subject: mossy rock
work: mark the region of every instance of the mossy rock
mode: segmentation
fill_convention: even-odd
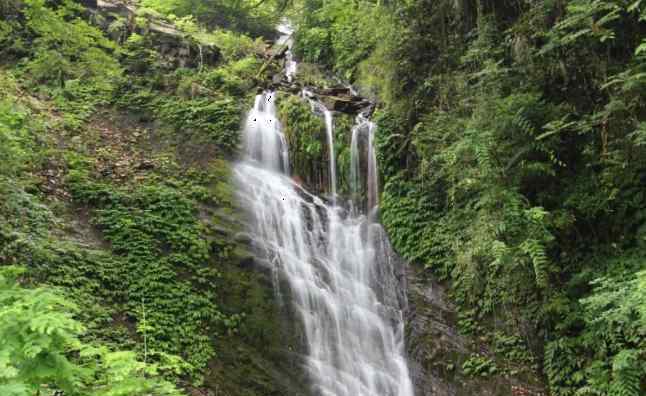
[[[298,322],[279,299],[266,272],[253,267],[242,268],[234,263],[225,263],[221,268],[222,277],[218,285],[218,303],[226,313],[243,313],[244,317],[239,327],[235,332],[219,337],[215,346],[217,356],[210,362],[205,381],[205,386],[221,395],[252,396],[260,395],[275,396],[286,396],[309,395],[309,388],[303,368],[302,341],[302,330],[298,328]]]

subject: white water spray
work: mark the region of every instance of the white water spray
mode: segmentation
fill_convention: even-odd
[[[358,123],[352,128],[351,145],[350,182],[351,196],[352,204],[353,206],[357,205],[356,201],[359,197],[361,188],[360,181],[360,175],[359,158],[360,154],[359,149],[359,134],[361,130],[361,123]]]
[[[282,133],[280,123],[276,115],[275,100],[275,92],[267,92],[260,95],[256,96],[254,106],[248,114],[246,119],[244,140],[247,156],[256,160],[265,166],[275,171],[280,171],[289,172],[289,168],[288,149],[285,137]]]
[[[376,157],[376,153],[374,147],[374,135],[376,130],[376,126],[373,122],[368,122],[368,153],[367,157],[368,167],[367,188],[368,192],[368,210],[372,210],[378,206],[378,197],[379,193],[378,188],[378,178]]]

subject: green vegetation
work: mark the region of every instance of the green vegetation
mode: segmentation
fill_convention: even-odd
[[[490,342],[513,336],[515,353],[499,351],[512,360],[528,361],[528,353],[538,359],[553,395],[637,395],[646,392],[646,317],[644,311],[646,272],[646,217],[644,129],[646,51],[643,33],[646,16],[646,3],[639,1],[431,1],[384,3],[303,0],[298,12],[297,48],[306,60],[320,62],[358,84],[361,91],[380,98],[378,143],[380,167],[383,174],[382,218],[398,251],[448,282],[460,310],[462,328],[485,333]],[[478,374],[489,371],[484,360],[472,359],[464,370]]]
[[[471,376],[477,376],[486,377],[494,374],[497,370],[495,363],[492,360],[485,357],[475,355],[470,357],[462,364],[462,369],[465,374]]]
[[[23,396],[60,391],[70,395],[116,396],[156,395],[175,396],[182,394],[168,381],[146,378],[158,375],[158,366],[137,361],[133,352],[111,351],[104,346],[84,343],[80,337],[84,330],[83,325],[73,318],[78,308],[68,300],[49,289],[40,288],[30,289],[22,287],[18,278],[25,268],[7,267],[0,270],[0,391],[6,396]]]
[[[103,238],[110,243],[113,257],[121,260],[118,271],[126,271],[126,277],[117,275],[108,281],[122,294],[123,304],[119,311],[141,324],[146,317],[147,323],[146,328],[149,348],[153,351],[169,352],[183,356],[192,367],[200,371],[214,354],[210,336],[217,334],[217,325],[235,328],[238,316],[226,317],[222,315],[214,301],[214,291],[212,287],[219,275],[216,267],[209,264],[211,250],[215,248],[205,238],[196,215],[197,209],[190,196],[198,198],[209,195],[208,190],[180,184],[176,187],[155,184],[143,185],[130,191],[91,181],[83,171],[72,170],[68,176],[73,199],[94,209],[93,223],[102,231]],[[220,259],[226,259],[226,251],[222,251]]]
[[[324,120],[312,113],[310,105],[303,99],[293,95],[282,99],[279,95],[278,100],[280,120],[289,146],[290,162],[298,176],[302,178],[306,185],[313,186],[320,184],[325,172],[328,168],[326,136],[326,132]]]
[[[256,305],[272,304],[270,287],[257,279],[249,280],[239,266],[250,256],[232,237],[237,230],[227,158],[238,152],[240,119],[256,85],[267,77],[259,72],[263,63],[263,41],[246,35],[241,24],[237,32],[204,26],[187,14],[161,14],[140,8],[131,20],[120,15],[102,14],[88,19],[88,12],[75,1],[28,0],[3,2],[0,6],[0,167],[0,265],[7,266],[0,279],[0,393],[10,395],[54,394],[118,396],[183,394],[174,384],[189,392],[196,387],[226,388],[230,394],[249,394],[248,387],[281,394],[284,389],[275,383],[281,372],[232,366],[243,338],[262,332],[255,320],[262,316],[266,327],[277,326],[277,312],[266,309],[261,313],[245,302],[222,306],[236,295],[253,292]],[[273,356],[279,356],[276,345],[282,330],[278,329],[258,337],[265,344],[249,343],[244,354],[254,359],[270,344]],[[150,27],[162,23],[170,26],[161,31]],[[268,14],[268,8],[260,7],[257,12]],[[23,265],[20,274],[11,265]],[[269,17],[261,25],[274,23]]]
[[[275,10],[285,8],[287,4],[283,1],[270,1],[264,0],[260,1],[246,0],[237,1],[215,0],[140,0],[141,5],[145,7],[170,17],[169,19],[193,17],[202,24],[212,29],[219,28],[247,33],[253,36],[273,36],[274,28],[278,20],[278,15]]]

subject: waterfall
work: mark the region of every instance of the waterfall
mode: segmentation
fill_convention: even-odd
[[[293,36],[294,31],[287,21],[284,21],[277,26],[277,30],[282,34],[277,41],[277,45],[286,45],[288,48],[285,54],[285,68],[284,72],[288,82],[292,82],[295,75],[297,71],[297,63],[294,58],[291,48],[293,43],[292,34]]]
[[[265,254],[276,279],[284,280],[289,289],[287,295],[303,323],[306,346],[305,368],[310,377],[314,394],[322,396],[413,396],[413,391],[405,358],[402,309],[404,304],[396,274],[396,262],[387,238],[381,226],[362,215],[347,215],[340,206],[326,204],[323,200],[311,194],[291,180],[287,169],[286,144],[276,117],[273,91],[258,95],[243,130],[247,156],[233,168],[239,199],[251,216],[250,231],[257,247]]]
[[[336,204],[336,188],[337,184],[336,171],[336,159],[334,149],[334,125],[333,116],[332,112],[324,108],[323,112],[325,121],[326,130],[328,146],[329,158],[330,190],[331,198],[333,203]]]
[[[368,210],[372,210],[378,206],[378,178],[376,157],[376,153],[374,147],[374,136],[376,128],[375,124],[371,122],[368,122],[368,153],[367,157],[368,167],[367,188],[368,192]]]
[[[358,116],[352,131],[351,141],[350,180],[350,184],[352,196],[352,208],[361,208],[365,204],[367,213],[370,213],[377,208],[378,204],[379,189],[378,178],[376,154],[374,147],[374,137],[376,130],[376,125],[365,116],[361,114]],[[362,194],[363,185],[360,178],[361,172],[361,159],[360,140],[364,139],[367,154],[365,160],[366,173],[367,173],[365,190],[367,194],[367,202],[359,202]]]
[[[334,147],[334,121],[332,112],[315,99],[311,92],[303,89],[303,97],[311,102],[312,110],[323,114],[326,126],[330,168],[330,191],[333,204],[328,204],[293,181],[290,177],[287,143],[276,115],[275,92],[267,91],[257,96],[253,108],[249,111],[244,128],[245,158],[234,167],[234,179],[238,187],[238,198],[250,216],[249,229],[256,247],[264,255],[272,273],[276,293],[292,305],[302,321],[306,346],[305,369],[310,378],[313,394],[317,396],[414,396],[405,356],[403,316],[406,300],[399,280],[401,268],[383,228],[368,215],[378,204],[377,164],[373,144],[375,125],[366,118],[360,116],[353,130],[350,175],[355,200],[361,188],[360,150],[359,139],[361,134],[367,134],[367,203],[367,210],[353,209],[349,213],[336,203],[337,180]],[[291,47],[291,28],[285,23],[278,27],[283,34],[278,41]],[[289,50],[285,67],[286,78],[291,82],[296,66]],[[288,289],[283,294],[279,287],[284,284]]]
[[[244,139],[247,156],[254,159],[263,164],[271,170],[289,172],[289,166],[288,149],[286,139],[281,129],[276,113],[274,92],[266,92],[261,95],[256,95],[254,106],[248,114],[246,119],[244,131]]]
[[[313,112],[323,115],[326,131],[328,150],[329,174],[329,190],[332,202],[336,205],[337,186],[336,157],[334,147],[334,119],[333,112],[329,110],[320,102],[316,99],[314,94],[307,89],[303,89],[301,95],[304,99],[308,101],[311,107]]]
[[[352,127],[351,145],[350,150],[351,154],[350,175],[351,203],[354,211],[356,212],[355,208],[358,206],[357,200],[359,199],[361,191],[360,179],[359,154],[360,156],[359,147],[359,133],[360,133],[362,124],[358,122]]]

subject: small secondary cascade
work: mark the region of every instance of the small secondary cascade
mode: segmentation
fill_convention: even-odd
[[[363,138],[367,147],[365,151],[366,154],[365,159],[366,175],[367,173],[365,190],[367,195],[366,212],[369,213],[378,206],[379,189],[377,167],[376,153],[374,149],[374,137],[376,129],[376,125],[363,114],[359,114],[352,130],[351,143],[350,180],[351,195],[353,199],[352,208],[356,211],[358,206],[362,204],[358,198],[362,196],[363,186],[360,178],[361,172],[360,162],[361,158],[360,142]]]
[[[327,139],[329,156],[330,190],[331,197],[333,204],[336,204],[337,188],[336,165],[336,160],[334,148],[334,124],[333,115],[331,111],[324,109],[324,116],[326,128]]]
[[[385,233],[379,224],[369,220],[365,215],[347,216],[341,207],[327,204],[292,181],[286,172],[286,144],[276,120],[273,92],[266,92],[258,96],[245,126],[246,158],[234,168],[234,173],[243,206],[249,209],[252,220],[250,227],[255,244],[264,251],[276,279],[284,279],[289,288],[287,294],[303,322],[307,347],[306,366],[316,396],[413,396],[413,390],[405,358],[402,309],[394,257]],[[269,146],[277,151],[273,154],[268,152]]]
[[[277,30],[282,34],[277,41],[277,45],[286,45],[288,48],[285,54],[285,75],[288,81],[292,82],[295,75],[297,71],[297,63],[295,60],[291,49],[293,42],[292,36],[294,32],[293,28],[285,21],[277,26]]]
[[[305,99],[309,102],[313,112],[322,114],[325,124],[328,149],[329,175],[329,189],[331,197],[331,201],[336,205],[337,189],[336,157],[334,147],[334,117],[333,112],[329,110],[320,102],[316,100],[314,94],[306,89],[303,89],[301,95]]]

